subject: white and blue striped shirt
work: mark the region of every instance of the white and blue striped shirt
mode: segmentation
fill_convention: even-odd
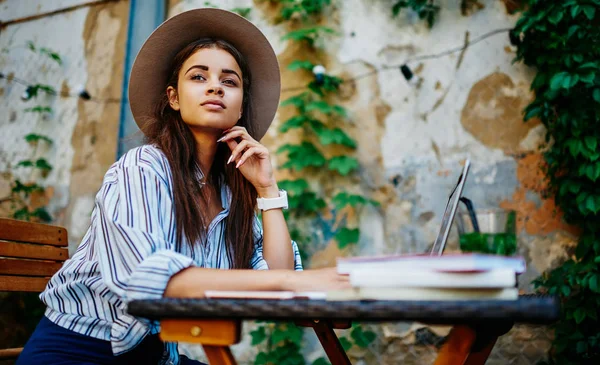
[[[221,192],[221,200],[224,209],[215,217],[209,226],[205,244],[190,245],[184,240],[177,240],[176,233],[171,173],[167,159],[159,149],[148,144],[131,150],[111,166],[96,197],[96,203],[91,218],[91,224],[76,252],[52,278],[40,298],[47,305],[46,316],[57,325],[91,337],[111,341],[113,353],[117,355],[132,349],[141,342],[146,335],[160,332],[158,323],[131,316],[126,311],[126,303],[131,300],[161,298],[170,278],[181,270],[193,266],[224,269],[231,268],[224,237],[225,221],[228,215],[231,197],[229,189],[224,186]],[[255,224],[255,249],[250,265],[253,269],[269,269],[262,255],[262,228],[257,218]],[[178,363],[179,357],[176,344],[170,343],[165,346],[165,356],[162,363]],[[295,258],[295,270],[303,270],[296,242],[292,242]]]

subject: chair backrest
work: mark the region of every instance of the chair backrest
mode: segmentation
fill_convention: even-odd
[[[60,269],[64,261],[68,259],[68,243],[67,230],[62,227],[16,220],[0,218],[0,291],[14,291],[37,292],[43,291],[48,281],[53,274]]]

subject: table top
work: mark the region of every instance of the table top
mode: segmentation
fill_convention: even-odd
[[[555,322],[559,317],[560,304],[557,297],[544,295],[524,295],[513,301],[499,300],[440,301],[391,301],[387,300],[361,301],[341,301],[337,302],[321,300],[297,299],[274,300],[254,299],[214,299],[166,298],[151,300],[135,300],[130,302],[127,309],[128,313],[140,317],[152,319],[222,319],[261,320],[298,320],[302,319],[345,320],[368,322],[399,321],[416,321],[434,324],[452,324],[511,321],[515,323],[548,324]]]

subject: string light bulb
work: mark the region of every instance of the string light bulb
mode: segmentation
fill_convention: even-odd
[[[420,78],[414,74],[407,64],[404,64],[400,66],[400,70],[403,76],[410,85],[415,86],[419,84]]]
[[[315,76],[315,80],[318,85],[320,85],[322,84],[324,80],[324,76],[326,71],[325,67],[321,65],[315,65],[312,70],[312,71]]]

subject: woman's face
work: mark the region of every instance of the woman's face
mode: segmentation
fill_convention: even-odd
[[[179,111],[184,122],[196,132],[204,132],[220,136],[221,132],[234,126],[241,117],[243,96],[242,73],[237,63],[231,54],[224,50],[216,48],[205,48],[197,51],[184,62],[178,76],[178,86],[177,90],[170,86],[167,90],[170,105],[175,110]]]

